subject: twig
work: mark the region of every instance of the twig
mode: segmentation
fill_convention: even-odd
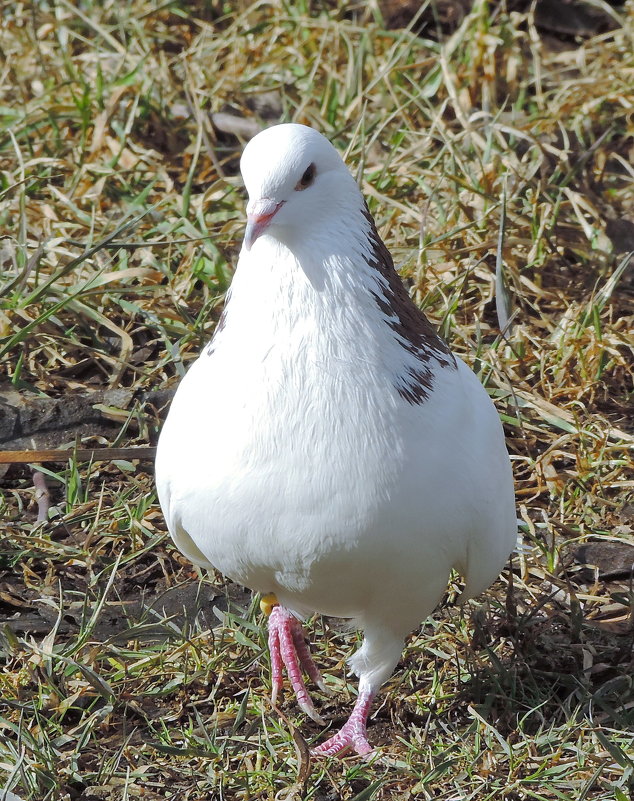
[[[80,461],[108,461],[118,459],[134,459],[149,461],[155,459],[156,447],[125,447],[123,448],[95,448],[32,450],[12,450],[0,451],[0,464],[25,464],[47,462],[64,462],[73,457]]]

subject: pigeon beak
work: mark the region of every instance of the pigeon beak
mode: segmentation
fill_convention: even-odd
[[[247,224],[244,239],[244,244],[247,251],[249,251],[254,243],[269,225],[274,216],[284,203],[264,198],[251,202],[247,204]]]

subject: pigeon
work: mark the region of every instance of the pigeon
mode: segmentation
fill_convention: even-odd
[[[282,689],[284,667],[301,709],[317,722],[324,723],[308,693],[303,673],[323,691],[326,685],[311,656],[301,621],[314,613],[346,619],[363,632],[363,642],[348,662],[359,680],[356,702],[343,728],[312,750],[318,756],[335,756],[352,749],[362,757],[373,753],[366,729],[373,700],[398,663],[407,635],[431,614],[445,592],[452,569],[465,579],[462,601],[482,593],[497,578],[516,542],[517,530],[512,472],[498,413],[478,378],[449,348],[408,295],[353,176],[332,144],[314,129],[298,124],[280,124],[264,130],[248,142],[239,164],[249,198],[244,240],[224,309],[211,340],[180,382],[158,442],[156,476],[159,499],[173,541],[187,558],[261,594],[268,621],[273,705]]]

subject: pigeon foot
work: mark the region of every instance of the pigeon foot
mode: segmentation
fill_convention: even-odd
[[[314,756],[327,757],[339,755],[352,748],[359,756],[366,757],[372,754],[374,750],[367,740],[366,726],[371,706],[375,693],[369,690],[364,690],[360,692],[351,714],[341,730],[320,745],[310,751]]]
[[[299,706],[312,720],[321,725],[325,723],[315,708],[307,690],[302,674],[302,668],[313,682],[323,691],[328,692],[320,672],[313,660],[308,647],[301,624],[286,608],[271,603],[271,596],[265,596],[266,604],[272,607],[269,616],[268,628],[269,632],[268,640],[271,661],[272,681],[272,703],[275,707],[278,694],[283,688],[283,667],[285,667]]]

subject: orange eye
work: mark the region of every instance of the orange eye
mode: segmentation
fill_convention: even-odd
[[[316,173],[316,168],[314,163],[311,163],[305,171],[302,176],[300,180],[297,184],[295,188],[296,191],[301,191],[309,187],[313,183]]]

